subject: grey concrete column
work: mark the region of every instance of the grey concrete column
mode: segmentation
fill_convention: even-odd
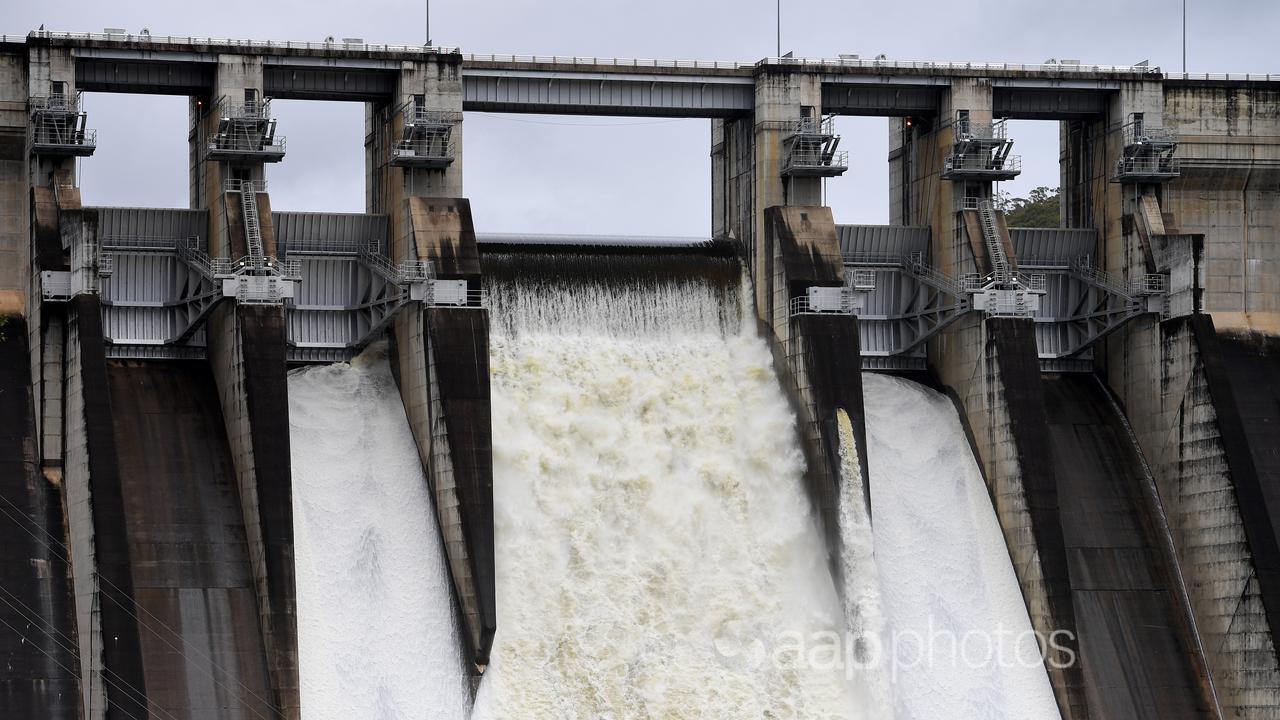
[[[298,718],[300,702],[297,657],[296,596],[294,567],[289,432],[285,354],[286,338],[283,306],[244,306],[227,299],[210,314],[207,324],[207,353],[218,392],[236,474],[274,705],[281,718]],[[222,55],[218,59],[211,95],[192,99],[191,188],[192,206],[208,209],[208,252],[212,257],[237,258],[248,254],[245,224],[239,193],[225,192],[223,181],[232,177],[234,167],[250,180],[263,180],[264,168],[262,161],[231,162],[207,159],[208,142],[218,130],[220,102],[244,103],[246,90],[252,90],[259,101],[265,100],[262,56]],[[269,195],[262,191],[256,195],[264,254],[276,256]]]
[[[28,48],[26,95],[23,101],[30,97],[50,97],[54,83],[61,83],[67,95],[73,97],[77,91],[75,75],[75,61],[69,48],[55,48],[31,43]],[[59,184],[75,185],[76,157],[64,157],[32,156],[30,164],[30,181],[33,186],[47,186],[53,184],[55,175]]]
[[[757,70],[755,81],[755,102],[753,135],[752,230],[752,254],[749,261],[756,274],[755,289],[758,309],[766,306],[767,281],[758,274],[767,262],[765,244],[760,240],[765,237],[765,209],[778,206],[817,206],[821,204],[821,178],[784,178],[781,173],[785,163],[783,140],[791,134],[802,117],[803,108],[810,108],[811,117],[821,118],[821,75],[800,73],[786,67],[764,66]]]
[[[754,113],[735,118],[713,121],[712,167],[712,235],[718,239],[732,239],[740,249],[742,256],[750,262],[754,256],[754,145]]]
[[[427,205],[411,198],[463,198],[462,58],[459,53],[432,54],[422,61],[404,61],[397,81],[395,94],[385,103],[366,104],[366,205],[369,212],[386,214],[390,217],[389,238],[390,247],[383,250],[390,256],[408,259],[418,259],[409,248],[414,231],[411,213],[413,208],[422,208]],[[401,136],[406,120],[406,112],[412,112],[415,96],[422,96],[427,110],[451,113],[456,120],[451,131],[454,154],[453,162],[443,168],[417,168],[395,167],[390,164],[392,149]]]
[[[230,200],[224,190],[224,180],[231,178],[231,162],[207,159],[209,141],[216,134],[219,122],[218,109],[220,102],[243,103],[246,90],[254,90],[259,100],[263,100],[263,58],[259,56],[237,55],[220,55],[215,69],[213,89],[209,96],[192,98],[190,109],[190,176],[191,208],[208,208],[208,252],[213,257],[239,257],[232,252],[237,234],[242,237],[243,229],[239,222],[239,199]],[[263,163],[237,163],[251,180],[264,180]]]

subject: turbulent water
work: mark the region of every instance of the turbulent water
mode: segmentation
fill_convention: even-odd
[[[1022,720],[1060,717],[1037,647],[1020,590],[987,490],[951,401],[947,397],[907,380],[864,373],[864,400],[867,424],[875,550],[888,632],[897,649],[890,659],[897,720],[964,718],[991,720]]]
[[[802,482],[803,463],[791,413],[771,368],[767,346],[740,318],[737,269],[728,261],[702,260],[714,266],[686,276],[671,275],[660,260],[614,260],[626,267],[584,264],[560,256],[552,269],[533,260],[485,266],[493,318],[491,355],[494,437],[498,633],[476,706],[476,718],[571,720],[641,718],[853,718],[850,684],[841,668],[805,669],[793,653],[771,653],[789,632],[805,636],[843,630],[843,616]]]
[[[866,501],[866,485],[862,473],[853,426],[845,411],[839,408],[838,415],[841,493],[839,497],[840,555],[843,579],[844,610],[847,628],[846,642],[850,667],[858,671],[849,673],[857,690],[857,708],[868,718],[893,718],[891,669],[886,663],[884,649],[889,646],[881,600],[880,573],[875,556],[873,528]]]
[[[863,375],[873,507],[869,518],[851,422],[840,413],[842,606],[826,562],[826,552],[805,492],[795,421],[772,370],[770,352],[747,315],[737,265],[716,258],[594,258],[561,254],[485,258],[490,307],[498,630],[490,664],[472,709],[435,513],[384,348],[374,349],[350,363],[296,370],[289,377],[302,716],[306,720],[337,718],[474,720],[887,719],[1056,719],[1058,712],[994,511],[954,408],[944,396],[913,383],[879,375]]]
[[[463,720],[469,716],[470,697],[436,520],[410,428],[383,349],[375,347],[351,363],[299,369],[289,375],[299,657],[303,720],[407,720],[411,718]]]

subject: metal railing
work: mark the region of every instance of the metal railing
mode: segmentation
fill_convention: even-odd
[[[1168,293],[1168,277],[1164,275],[1155,273],[1148,273],[1138,278],[1131,280],[1130,287],[1132,294],[1141,296],[1156,295],[1164,294]]]
[[[912,253],[907,255],[892,253],[867,253],[842,253],[843,264],[855,273],[860,272],[859,267],[892,267],[901,268],[927,285],[957,297],[961,296],[965,291],[961,283],[935,269],[926,263],[922,254]]]
[[[1002,157],[986,154],[977,154],[968,153],[961,155],[950,154],[945,160],[945,171],[956,170],[986,172],[1021,172],[1021,155],[1009,155]]]
[[[284,136],[268,136],[258,133],[233,132],[218,134],[211,138],[208,144],[208,150],[243,152],[259,152],[263,153],[280,152],[285,152],[286,143]]]
[[[260,221],[256,199],[257,192],[248,184],[242,184],[240,193],[246,242],[250,257],[257,258],[263,257],[263,251]]]
[[[296,280],[301,280],[301,260],[297,259],[285,259],[273,258],[268,261],[269,267],[273,261],[277,274],[287,279]]]
[[[1117,161],[1116,172],[1117,176],[1134,175],[1177,175],[1180,171],[1180,161],[1176,158],[1155,155],[1151,156],[1122,157]]]
[[[974,211],[979,210],[984,199],[980,197],[966,196],[962,199],[961,210]]]
[[[1001,140],[1007,139],[1007,124],[1005,120],[1000,120],[987,123],[977,123],[969,119],[961,118],[955,121],[955,134],[957,140],[966,139],[978,139]]]
[[[961,276],[960,287],[964,293],[974,293],[984,291],[1002,283],[1016,289],[1031,293],[1041,294],[1047,292],[1047,275],[1040,273],[1033,273],[1013,272],[1002,276],[998,273],[993,272],[985,275],[977,273],[967,273]]]
[[[791,128],[795,134],[832,136],[830,135],[835,135],[834,117],[829,116],[824,118],[812,117],[802,118],[791,123]]]
[[[228,178],[223,180],[223,191],[228,192],[241,193],[246,186],[250,187],[256,192],[266,192],[267,188],[267,184],[266,180],[251,180]]]
[[[196,237],[176,238],[167,236],[108,235],[100,237],[99,241],[102,247],[118,250],[143,251],[175,251],[186,244],[198,249],[200,245],[200,238]]]
[[[262,120],[270,117],[270,99],[247,100],[240,102],[232,102],[223,97],[215,109],[216,116],[229,119],[239,119]]]
[[[1125,297],[1130,297],[1132,293],[1132,286],[1116,279],[1107,272],[1092,266],[1087,258],[1081,258],[1069,264],[1070,273],[1090,284],[1105,290],[1113,294]]]
[[[277,238],[277,246],[280,251],[289,255],[295,254],[316,255],[358,255],[363,242],[358,239],[348,238],[304,237],[287,241]]]
[[[914,255],[908,261],[907,268],[912,275],[918,278],[927,285],[956,297],[963,296],[963,289],[960,283],[924,262],[923,257],[918,257]]]
[[[29,107],[32,112],[52,112],[73,114],[78,112],[81,104],[82,94],[80,90],[70,94],[53,94],[45,96],[33,96],[29,98]]]
[[[406,123],[411,123],[415,125],[425,125],[445,127],[450,127],[462,120],[461,113],[453,111],[433,109],[418,104],[412,100],[405,103],[402,107],[402,112]]]
[[[415,282],[422,282],[430,279],[433,275],[432,267],[430,261],[415,261],[396,263],[380,252],[377,242],[363,247],[357,253],[359,260],[390,282],[399,285]]]
[[[0,35],[0,42],[26,42],[30,38],[41,38],[76,41],[119,42],[142,43],[152,45],[213,45],[252,49],[308,50],[447,54],[458,54],[460,49],[431,46],[413,46],[351,42],[331,38],[320,42],[308,41],[293,41],[253,40],[191,36],[161,36],[148,33],[104,33],[44,31],[33,31],[24,36]]]
[[[1161,75],[1166,79],[1248,81],[1265,82],[1280,81],[1280,73],[1165,73],[1157,66],[1062,63],[991,63],[940,61],[916,61],[881,58],[865,59],[850,56],[834,58],[789,58],[771,57],[749,63],[730,61],[654,59],[637,59],[591,56],[525,55],[488,53],[460,53],[460,48],[417,45],[403,45],[354,42],[333,38],[322,41],[284,41],[161,35],[146,33],[100,33],[53,31],[33,31],[23,35],[0,35],[0,42],[26,44],[31,37],[72,41],[143,43],[152,46],[178,46],[211,45],[245,49],[330,51],[378,53],[462,54],[464,62],[581,64],[623,67],[682,68],[716,70],[748,70],[762,64],[960,71],[1014,71],[1054,73],[1066,75],[1090,73],[1122,73],[1146,76]]]
[[[1116,73],[1139,74],[1144,76],[1161,75],[1161,69],[1157,66],[1081,64],[1073,63],[1043,63],[1037,64],[894,60],[886,58],[865,59],[856,57],[822,58],[770,57],[756,64],[803,65],[814,65],[828,67],[842,67],[968,71],[984,72],[991,71],[1019,71],[1070,74],[1097,73]]]
[[[442,136],[437,137],[414,140],[403,140],[396,143],[392,149],[392,156],[409,155],[415,157],[445,159],[451,160],[455,158],[455,143],[451,140],[447,140]]]
[[[1090,73],[1125,73],[1145,76],[1162,75],[1165,79],[1273,82],[1280,81],[1280,73],[1165,73],[1157,66],[1057,63],[987,63],[940,61],[913,61],[882,58],[864,59],[850,56],[835,58],[789,58],[771,57],[750,63],[731,61],[640,59],[606,57],[462,53],[463,62],[584,64],[621,67],[684,68],[715,70],[749,70],[760,64],[960,71],[1014,71],[1054,73],[1066,75]],[[25,44],[32,38],[78,41],[139,43],[155,46],[213,45],[244,49],[338,51],[439,54],[461,54],[458,47],[380,44],[329,39],[322,41],[283,41],[160,35],[145,33],[100,33],[53,31],[31,31],[24,35],[0,35],[0,42]]]
[[[675,68],[717,70],[750,70],[760,63],[747,63],[730,61],[647,59],[623,58],[595,56],[574,56],[465,53],[463,57],[464,63],[545,64],[570,65],[590,65],[616,67],[651,68]]]
[[[908,263],[908,258],[902,254],[888,253],[874,253],[862,252],[860,253],[842,253],[842,261],[845,266],[874,266],[905,267]]]
[[[1260,82],[1280,82],[1280,74],[1272,73],[1165,73],[1163,79],[1170,80],[1231,81]]]
[[[1029,292],[1036,293],[1045,293],[1047,290],[1047,276],[1042,273],[1033,273],[1029,274],[1019,272],[1014,274],[1014,281],[1021,287]]]
[[[993,204],[988,200],[984,200],[979,203],[978,211],[984,241],[987,248],[988,258],[991,263],[999,281],[1003,281],[1009,274],[1009,263],[1005,253],[1001,236]]]
[[[44,124],[40,124],[33,132],[33,145],[96,148],[97,131],[93,129],[78,130],[70,127],[60,127]]]
[[[179,259],[195,269],[206,277],[212,278],[218,274],[215,261],[205,252],[198,247],[198,238],[189,238],[185,241],[178,241],[175,246]],[[221,262],[230,263],[226,259],[218,258]],[[229,270],[221,274],[229,274]]]
[[[786,167],[791,168],[800,168],[819,169],[823,168],[848,169],[848,151],[824,152],[820,150],[795,149],[788,155]]]
[[[487,293],[482,289],[469,289],[462,293],[445,298],[437,296],[431,284],[432,290],[426,302],[428,306],[441,307],[483,309],[487,306]]]
[[[1122,127],[1125,145],[1154,144],[1171,144],[1176,142],[1176,137],[1173,132],[1162,127],[1153,127],[1141,122],[1130,122]]]
[[[865,291],[874,290],[876,286],[876,273],[874,270],[853,268],[851,273],[847,273],[846,285],[856,291]]]
[[[949,71],[1012,71],[1049,72],[1065,74],[1104,73],[1127,73],[1147,76],[1162,74],[1159,67],[1119,65],[984,63],[963,62],[893,60],[885,58],[865,59],[854,57],[820,58],[768,57],[753,63],[695,60],[664,60],[574,56],[552,56],[468,53],[463,55],[464,62],[595,65],[622,67],[681,68],[727,70],[744,70],[763,65],[795,65],[846,68],[942,70]]]

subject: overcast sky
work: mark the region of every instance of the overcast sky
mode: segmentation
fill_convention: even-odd
[[[483,231],[707,235],[710,227],[710,121],[466,113],[464,193],[472,200],[477,228]],[[1031,0],[918,0],[914,2],[782,2],[782,46],[798,56],[833,57],[840,53],[885,54],[893,59],[1039,63],[1049,58],[1070,58],[1098,64],[1126,64],[1146,60],[1173,72],[1182,70],[1181,0],[1039,2]],[[435,43],[477,52],[751,61],[775,54],[775,0],[539,0],[435,0],[430,11]],[[359,37],[374,43],[420,44],[425,40],[424,3],[387,0],[225,0],[205,6],[171,0],[2,0],[1,33],[22,34],[42,24],[50,30],[100,31],[107,26],[165,34],[262,39],[321,40],[326,36]],[[99,130],[99,151],[81,165],[85,202],[98,205],[187,206],[186,104],[180,97],[88,95],[89,125]],[[359,104],[280,101],[272,106],[289,146],[284,162],[268,171],[274,209],[363,212],[363,119]],[[1280,33],[1280,0],[1188,0],[1187,66],[1191,72],[1280,72],[1275,43]],[[841,118],[842,147],[850,150],[851,171],[828,185],[828,199],[840,223],[887,223],[887,121],[879,118]],[[1025,164],[1021,178],[1002,187],[1017,196],[1038,185],[1057,186],[1057,131],[1054,122],[1017,122],[1010,131]]]

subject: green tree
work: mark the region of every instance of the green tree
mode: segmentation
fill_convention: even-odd
[[[1042,186],[1032,189],[1027,198],[1013,198],[1003,197],[998,201],[999,209],[1005,213],[1008,227],[1039,228],[1055,228],[1060,226],[1060,206],[1059,189]]]

